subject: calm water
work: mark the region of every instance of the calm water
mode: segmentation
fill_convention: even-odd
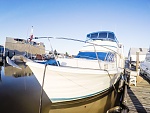
[[[23,68],[23,70],[18,69],[13,67],[6,64],[5,66],[1,66],[0,69],[1,70],[0,77],[0,113],[39,113],[40,97],[41,88],[40,85],[33,74],[29,67],[25,67],[24,64],[18,64],[19,66]],[[43,95],[43,103],[42,101],[43,107],[43,113],[48,113],[48,111],[44,111],[44,107],[49,105],[51,103],[45,93]]]
[[[39,108],[43,108],[41,113],[102,113],[108,109],[109,107],[113,107],[115,105],[114,100],[118,98],[115,92],[113,92],[99,100],[92,102],[75,106],[68,106],[64,108],[60,107],[58,106],[60,105],[53,106],[51,103],[51,102],[45,93],[45,91],[42,97],[42,107],[40,105],[40,99],[41,91],[41,87],[36,78],[27,65],[26,67],[23,63],[19,63],[21,64],[17,64],[22,68],[24,68],[22,70],[15,68],[6,64],[4,66],[0,66],[0,113],[39,113]],[[101,110],[98,109],[100,108]]]

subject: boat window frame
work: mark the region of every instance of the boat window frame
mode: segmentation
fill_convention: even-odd
[[[106,56],[105,57],[104,61],[113,62],[115,62],[115,57],[116,57],[115,53],[111,52],[107,52]],[[109,58],[110,58],[110,59],[109,60]]]
[[[104,39],[111,40],[111,41],[118,42],[118,41],[114,33],[112,32],[107,32],[104,31],[100,32],[95,32],[87,34],[87,40],[97,40],[95,39],[99,40],[103,39],[102,40]],[[106,33],[107,36],[104,38],[100,38],[99,35],[100,37],[100,33]],[[96,38],[94,38],[90,37],[94,34],[98,34]],[[114,40],[113,38],[109,38],[109,36],[108,38],[109,34],[113,34]]]

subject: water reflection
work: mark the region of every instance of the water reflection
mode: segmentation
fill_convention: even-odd
[[[30,69],[23,64],[21,63],[22,64],[17,64],[24,69],[20,70],[8,65],[2,66],[0,68],[1,72],[0,77],[1,82],[0,83],[0,113],[39,113],[38,110],[39,112],[40,92],[41,88],[39,83],[38,82]],[[50,102],[51,103],[46,94],[44,92],[42,99],[43,97],[43,101],[42,106],[43,104],[43,113],[48,113],[48,109],[44,109],[45,106],[49,106]]]
[[[29,76],[33,75],[33,74],[29,67],[27,66],[23,63],[17,63],[18,66],[22,68],[23,69],[19,69],[11,66],[7,64],[5,64],[4,71],[5,76],[14,76],[16,78],[25,76]],[[10,70],[11,70],[11,71],[10,72]]]
[[[1,76],[2,65],[1,67],[0,65],[0,83],[2,81]]]
[[[21,70],[13,67],[6,64],[6,65],[2,67],[1,65],[0,69],[1,73],[0,74],[0,113],[39,113],[40,101],[41,91],[41,87],[36,78],[33,74],[29,67],[24,65],[23,63],[19,63],[18,65],[23,69]],[[52,104],[48,97],[47,96],[44,91],[42,98],[42,112],[40,113],[103,113],[107,111],[107,110],[115,105],[116,105],[118,96],[116,92],[112,90],[109,91],[102,94],[104,95],[98,95],[93,98],[89,98],[82,100],[78,101],[80,102],[62,103]]]

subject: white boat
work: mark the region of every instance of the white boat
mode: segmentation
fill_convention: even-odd
[[[107,91],[111,88],[119,81],[120,75],[124,67],[124,63],[123,46],[119,44],[113,32],[105,31],[100,31],[102,32],[97,32],[91,33],[87,35],[87,40],[85,44],[78,54],[75,58],[57,58],[55,63],[54,64],[48,65],[43,64],[34,62],[30,62],[30,61],[26,63],[30,68],[43,88],[45,92],[53,104],[54,103],[67,102],[74,101],[96,96],[101,94]],[[44,73],[44,69],[45,71],[45,76]]]
[[[144,61],[140,63],[140,74],[149,76],[150,78],[150,47],[148,52],[149,53],[147,53]]]

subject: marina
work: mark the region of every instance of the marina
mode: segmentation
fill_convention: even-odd
[[[33,74],[29,67],[24,67],[24,64],[20,63],[16,63],[24,70],[20,70],[14,67],[10,66],[6,64],[5,65],[0,67],[1,71],[0,78],[0,89],[1,91],[0,96],[1,94],[0,98],[1,104],[0,102],[1,109],[0,107],[0,112],[5,113],[13,112],[17,111],[21,113],[27,113],[25,112],[32,113],[38,113],[39,107],[40,87],[40,85]],[[127,100],[126,104],[129,109],[129,113],[149,113],[150,111],[149,99],[150,89],[150,84],[149,86],[150,81],[149,77],[140,75],[140,79],[137,81],[139,81],[136,85],[130,84],[129,88],[127,90]],[[74,106],[71,110],[71,107],[67,108],[69,106],[65,105],[61,106],[63,107],[58,107],[61,105],[53,104],[51,103],[45,93],[43,95],[43,112],[41,113],[56,113],[63,112],[70,113],[68,112],[74,113],[77,111],[87,112],[91,113],[94,112],[96,106],[100,108],[99,104],[100,104],[98,101],[90,104],[85,104],[83,105],[81,104],[76,107]],[[113,99],[116,94],[115,95],[115,92],[111,94],[109,98]],[[115,104],[118,105],[119,101]],[[107,98],[109,97],[105,97],[104,100]],[[6,107],[10,109],[5,109]],[[52,109],[50,111],[49,107],[50,108]]]
[[[126,62],[126,70],[128,73],[130,77],[129,84],[127,92],[127,105],[129,109],[129,113],[149,113],[150,111],[150,101],[149,97],[150,91],[150,74],[148,68],[149,70],[149,52],[147,48],[147,51],[145,55],[145,57],[139,65],[139,55],[140,55],[137,51],[137,54],[135,56],[135,62],[134,66],[130,66],[130,62]],[[144,55],[143,53],[142,55]]]
[[[48,60],[44,62],[40,62],[36,60],[30,59],[25,56],[21,56],[23,62],[16,62],[13,56],[13,62],[9,57],[9,55],[5,56],[6,60],[5,65],[1,69],[1,79],[2,83],[5,83],[5,76],[12,76],[17,79],[24,79],[24,87],[26,92],[28,83],[26,82],[26,78],[37,82],[34,88],[39,90],[38,93],[34,92],[33,95],[35,94],[38,95],[38,99],[35,95],[35,101],[39,101],[37,105],[40,105],[36,109],[40,113],[49,112],[47,113],[59,112],[60,110],[63,112],[70,113],[78,111],[79,113],[86,112],[91,112],[100,113],[109,112],[109,108],[110,109],[116,106],[120,106],[121,101],[119,99],[122,94],[119,88],[124,87],[119,85],[120,83],[124,65],[123,49],[123,45],[119,44],[119,43],[113,32],[107,31],[102,31],[98,32],[89,33],[87,36],[88,41],[83,41],[74,39],[66,38],[57,38],[62,39],[74,41],[78,41],[84,43],[84,45],[77,55],[73,58],[67,57],[69,58],[60,58],[55,56],[55,58]],[[5,85],[1,84],[1,90],[5,90]],[[28,93],[24,96],[28,96],[29,91]],[[21,87],[19,85],[17,89]],[[45,104],[47,105],[45,109]],[[13,84],[13,81],[10,82]],[[2,92],[5,93],[5,91]],[[13,92],[16,93],[16,91]],[[45,102],[46,98],[46,104]]]
[[[150,0],[126,0],[122,1],[118,0],[20,0],[0,0],[0,12],[1,16],[0,21],[0,113],[150,113],[150,40],[149,36],[150,16]]]
[[[131,62],[124,58],[123,46],[118,41],[113,32],[107,31],[101,31],[99,32],[94,32],[87,34],[87,41],[85,42],[81,40],[72,39],[68,38],[54,38],[57,39],[62,39],[80,42],[84,43],[84,46],[80,49],[78,54],[73,57],[59,57],[52,53],[55,58],[44,60],[36,60],[31,57],[34,54],[29,52],[30,57],[21,54],[25,53],[20,49],[19,49],[14,53],[18,53],[18,56],[11,54],[12,56],[11,57],[5,52],[6,57],[2,56],[4,60],[1,66],[0,83],[0,90],[2,91],[0,94],[0,99],[2,103],[2,108],[6,108],[7,106],[12,109],[0,109],[0,112],[6,113],[11,112],[15,112],[17,108],[20,113],[57,113],[61,112],[70,113],[87,113],[85,112],[94,113],[119,113],[148,113],[150,109],[148,102],[148,96],[150,92],[149,87],[150,89],[149,82],[150,82],[149,75],[147,69],[149,68],[141,68],[142,63],[140,63],[139,58],[140,53],[136,52],[137,53],[135,57],[134,65],[130,66]],[[19,45],[21,49],[21,46],[25,47],[27,44],[17,42],[16,48]],[[45,54],[40,52],[41,48],[36,48],[39,55]],[[12,106],[13,102],[19,105],[19,110],[18,107]],[[14,45],[11,47],[11,53],[15,50]],[[149,54],[148,54],[145,61],[149,61]],[[35,37],[35,39],[42,38],[46,38],[44,37]],[[6,47],[10,46],[7,41]],[[21,107],[25,105],[25,109]],[[35,106],[32,109],[31,106]]]

